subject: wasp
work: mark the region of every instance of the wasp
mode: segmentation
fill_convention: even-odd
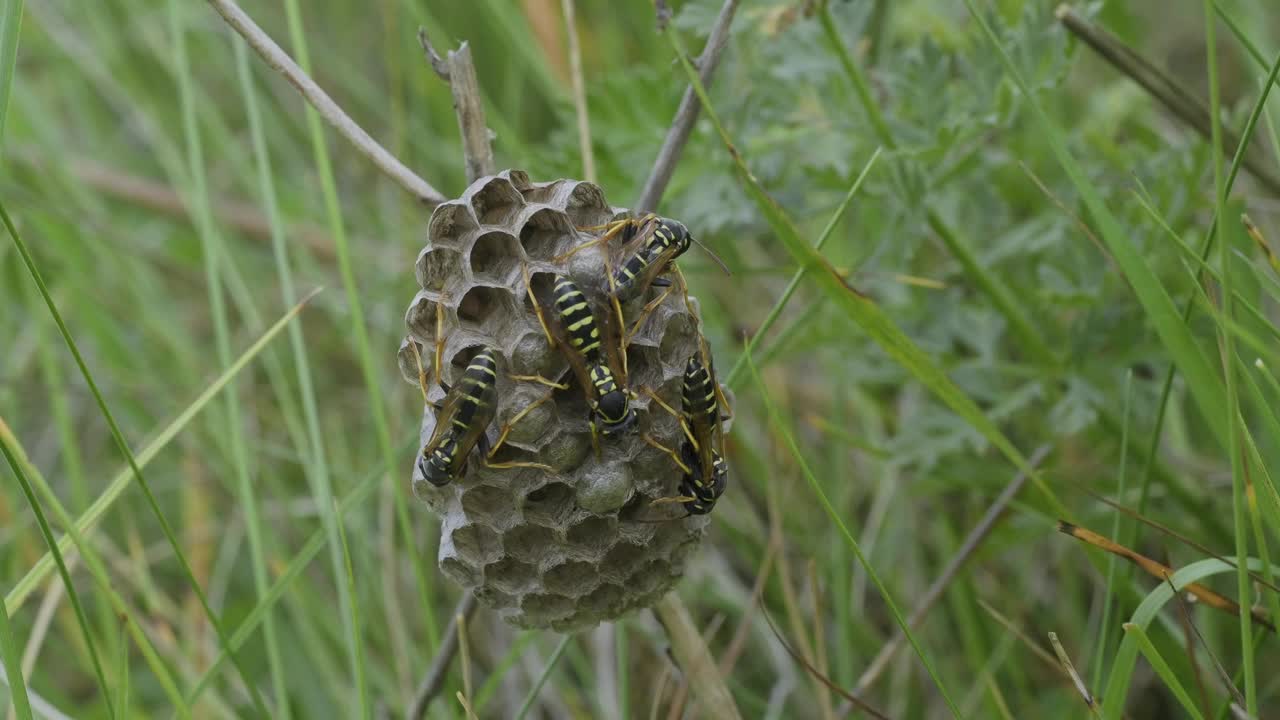
[[[595,228],[607,230],[599,238],[578,246],[561,256],[562,260],[584,248],[597,244],[608,245],[616,236],[620,242],[618,251],[607,253],[611,265],[609,280],[610,294],[623,303],[641,295],[650,287],[668,287],[672,282],[660,276],[674,260],[686,252],[695,240],[685,225],[675,220],[649,213],[639,218],[629,218]]]
[[[613,328],[607,312],[598,312],[593,303],[574,282],[561,275],[554,275],[552,295],[556,319],[548,324],[542,303],[534,294],[527,266],[523,266],[526,290],[549,344],[560,349],[585,392],[590,410],[589,422],[591,427],[593,444],[599,450],[596,439],[597,433],[607,436],[623,433],[633,427],[637,419],[637,413],[631,402],[633,395],[626,387],[624,378],[613,370],[622,366],[617,356],[620,345],[613,336]],[[536,376],[515,376],[519,379],[536,380],[557,389],[564,389],[568,386]]]
[[[435,411],[436,423],[432,434],[418,458],[417,467],[426,481],[439,488],[458,478],[465,472],[472,449],[478,449],[485,465],[492,468],[530,467],[551,470],[549,466],[538,463],[512,461],[501,463],[492,462],[492,458],[504,441],[511,426],[521,415],[503,428],[497,443],[490,443],[487,432],[496,414],[498,367],[496,355],[491,347],[483,346],[469,361],[459,382],[450,388],[439,372],[443,341],[443,309],[437,303],[437,339],[435,371],[437,382],[446,394],[442,401],[430,404]],[[416,342],[410,339],[410,344],[418,363],[420,381],[425,401],[427,397],[426,373],[422,368]]]
[[[650,395],[662,407],[678,417],[684,437],[678,453],[647,436],[645,441],[670,455],[684,474],[675,497],[658,499],[655,503],[678,502],[690,516],[709,513],[727,486],[728,466],[722,454],[721,414],[717,384],[712,367],[703,361],[702,351],[693,354],[687,361],[681,391],[681,410],[678,414],[653,394]]]
[[[661,275],[670,270],[675,274],[690,314],[694,314],[688,299],[686,283],[674,261],[696,243],[728,274],[728,269],[720,259],[694,237],[682,222],[648,213],[638,218],[629,218],[585,230],[605,229],[604,233],[595,239],[579,245],[559,257],[557,261],[563,260],[583,249],[598,244],[605,246],[606,269],[608,294],[620,324],[624,326],[621,304],[644,295],[650,287],[666,287],[663,293],[645,306],[630,329],[623,334],[622,343],[623,349],[640,329],[648,317],[675,288],[671,280]],[[613,238],[618,238],[615,249],[609,250]]]

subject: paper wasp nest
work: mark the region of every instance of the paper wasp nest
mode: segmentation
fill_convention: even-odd
[[[644,432],[673,449],[681,442],[678,422],[640,391],[647,386],[677,410],[685,362],[697,349],[696,324],[678,291],[661,304],[628,346],[628,386],[637,392],[638,428],[619,436],[600,438],[601,458],[593,454],[586,401],[559,351],[547,344],[526,292],[520,264],[527,262],[535,290],[550,285],[553,272],[566,275],[589,295],[599,298],[607,285],[602,247],[586,248],[557,266],[552,259],[600,233],[576,230],[628,216],[608,204],[598,185],[570,180],[533,184],[523,171],[510,170],[475,181],[460,198],[437,206],[430,220],[428,246],[417,256],[416,275],[421,288],[406,312],[409,336],[418,343],[422,361],[429,371],[436,342],[437,304],[444,306],[443,376],[451,385],[480,346],[491,345],[498,356],[497,417],[488,432],[491,440],[511,417],[549,392],[548,387],[508,376],[537,374],[571,384],[516,424],[493,462],[516,460],[550,465],[554,472],[531,468],[499,469],[485,467],[478,449],[473,451],[463,477],[441,488],[427,484],[414,464],[413,491],[443,518],[438,562],[443,572],[509,621],[523,627],[575,631],[652,604],[679,579],[708,522],[705,516],[658,522],[636,522],[684,515],[677,504],[650,506],[651,500],[675,495],[681,476],[673,460],[641,439]],[[418,385],[417,361],[406,339],[397,355],[404,379]],[[434,411],[425,407],[419,447],[429,441],[435,424]],[[628,324],[657,290],[625,306]],[[445,395],[431,376],[429,399],[437,402]]]

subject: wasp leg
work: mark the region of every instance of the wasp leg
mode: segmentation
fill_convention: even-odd
[[[554,257],[551,262],[558,264],[563,262],[584,249],[606,242],[605,238],[609,236],[607,234],[600,237],[580,244],[561,254]]]
[[[683,297],[687,312],[693,317],[698,324],[699,333],[701,336],[701,322],[700,318],[694,309],[688,293],[688,288],[686,280],[682,272],[677,264],[672,262],[669,267],[675,277],[678,288]],[[704,357],[704,364],[710,367],[707,363],[708,358]]]
[[[691,468],[683,462],[678,453],[659,442],[646,433],[643,437],[644,441],[651,446],[667,454],[676,464],[685,475],[693,474]]]
[[[594,454],[598,460],[601,456],[601,449],[599,441],[599,431],[594,417],[589,418],[589,425],[591,433],[591,442]]]
[[[527,295],[532,303],[534,311],[540,326],[548,342],[549,346],[555,347],[556,343],[543,315],[541,305],[533,291],[527,263],[522,263],[521,267]]]
[[[446,296],[442,289],[436,304],[436,340],[434,350],[434,370],[437,381],[444,388],[442,372],[442,360],[444,348],[444,322],[445,318],[444,307]]]
[[[420,387],[424,402],[429,404],[428,395],[428,384],[426,371],[423,367],[417,341],[410,336],[408,340],[415,359],[415,363],[417,368]]]
[[[539,383],[551,388],[561,390],[568,389],[569,385],[566,383],[560,383],[552,381],[540,375],[508,375],[513,380],[526,381]]]
[[[621,379],[625,385],[629,375],[627,348],[630,339],[627,333],[625,319],[620,301],[617,296],[616,280],[609,253],[606,252],[604,260],[606,277],[609,290],[608,295],[608,300],[612,310],[616,315],[616,325],[620,334],[619,345]]]
[[[673,291],[673,287],[667,287],[664,291],[642,308],[631,328],[624,335],[624,347],[628,344],[633,337],[638,334],[649,317],[666,299]]]
[[[549,472],[554,472],[554,468],[548,465],[534,462],[518,461],[511,461],[500,463],[494,463],[487,460],[484,463],[487,468],[495,469],[530,468],[543,470]]]
[[[444,346],[444,313],[443,304],[446,298],[443,291],[436,303],[436,326],[433,359],[433,371],[440,386],[447,394],[449,389],[441,374],[442,357]],[[417,343],[410,335],[409,339],[418,371],[420,387],[425,402],[428,390],[427,374],[423,366]]]
[[[578,228],[576,229],[585,231],[606,230],[601,236],[581,244],[552,259],[554,263],[561,263],[580,251],[586,248],[602,244],[606,244],[615,236],[630,224],[638,221],[631,219],[627,219],[601,225]]]
[[[682,431],[695,450],[697,450],[699,445],[682,413],[678,412],[668,404],[661,399],[652,389],[646,387],[641,390],[647,395],[663,409],[677,419],[680,425]]]
[[[539,376],[511,376],[514,378],[537,377],[553,387],[544,396],[528,404],[507,422],[503,425],[496,442],[483,454],[487,459],[491,459],[497,451],[503,445],[514,426],[534,410],[549,401],[553,396],[555,389],[564,389],[568,386],[552,383]]]
[[[526,468],[538,469],[550,472],[555,471],[552,467],[546,464],[528,461],[517,461],[493,462],[492,458],[504,442],[511,428],[526,414],[534,408],[546,401],[551,396],[550,394],[530,404],[510,422],[505,425],[497,441],[492,446],[488,446],[487,436],[481,435],[483,465],[491,469],[503,469]]]
[[[654,505],[673,503],[683,503],[695,501],[697,498],[690,496],[672,496],[655,499],[649,504]]]

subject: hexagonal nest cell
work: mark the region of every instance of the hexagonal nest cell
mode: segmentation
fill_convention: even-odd
[[[599,294],[605,276],[604,253],[589,249],[557,264],[564,252],[601,234],[601,229],[589,229],[628,215],[609,205],[598,185],[573,180],[533,183],[522,171],[510,170],[475,181],[460,198],[438,205],[428,225],[428,242],[414,263],[419,288],[406,313],[407,336],[399,349],[398,364],[407,382],[419,384],[416,353],[429,370],[439,343],[445,382],[460,383],[467,364],[482,346],[492,347],[498,365],[494,419],[486,435],[495,444],[503,428],[533,402],[544,404],[520,417],[508,438],[489,462],[474,448],[461,475],[440,488],[426,482],[413,459],[413,491],[441,516],[440,568],[447,577],[474,592],[479,600],[516,626],[575,631],[650,605],[677,582],[707,526],[707,516],[680,517],[679,505],[650,506],[654,500],[674,495],[682,474],[672,459],[643,442],[642,432],[675,443],[682,437],[675,417],[652,405],[642,389],[649,386],[677,408],[685,361],[698,350],[698,323],[679,292],[665,298],[632,341],[624,384],[637,393],[638,423],[627,433],[598,438],[599,454],[594,451],[583,390],[558,349],[548,344],[526,291],[524,264],[540,297],[546,297],[555,273],[571,276],[588,295]],[[655,288],[623,308],[629,322],[660,290]],[[434,409],[426,408],[419,442],[429,441],[437,419]],[[436,403],[446,394],[433,377],[427,396]],[[568,388],[554,390],[526,375],[568,383]],[[443,313],[443,330],[437,338],[437,307]],[[523,467],[491,467],[514,460]],[[554,310],[542,308],[552,322]]]

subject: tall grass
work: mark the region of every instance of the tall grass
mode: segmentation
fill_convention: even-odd
[[[1278,164],[1272,89],[1280,63],[1275,9],[1249,3],[1107,4],[1091,18],[1198,94],[1213,118],[1209,141],[1182,127],[1141,91],[1069,40],[1044,2],[746,3],[730,42],[660,211],[682,220],[735,271],[726,278],[695,250],[680,259],[735,400],[727,450],[732,479],[680,589],[745,718],[837,717],[837,698],[778,646],[761,615],[776,617],[807,662],[891,717],[1076,717],[1087,711],[1045,643],[1052,630],[1109,719],[1155,711],[1221,717],[1235,697],[1213,668],[1212,652],[1255,717],[1277,702],[1275,642],[1250,615],[1189,611],[1200,640],[1189,643],[1170,589],[1194,582],[1280,616],[1280,597],[1250,581],[1249,570],[1271,581],[1280,514],[1275,468],[1280,452],[1280,278],[1235,220],[1246,210],[1272,248],[1280,248],[1275,204],[1243,163]],[[435,569],[439,524],[407,486],[422,410],[418,389],[397,380],[395,359],[429,212],[381,177],[200,2],[5,2],[0,13],[0,133],[7,161],[0,183],[7,233],[0,247],[0,438],[9,482],[0,484],[0,653],[14,715],[342,718],[404,712],[436,651],[460,592]],[[240,2],[370,134],[449,196],[466,187],[449,89],[427,67],[414,35],[422,24],[440,47],[470,42],[499,162],[543,179],[580,174],[584,155],[560,2]],[[637,613],[592,640],[508,629],[481,606],[463,638],[476,687],[465,684],[458,659],[428,716],[463,717],[461,698],[480,716],[641,718],[700,712],[651,613]],[[646,178],[720,0],[677,1],[667,30],[655,29],[652,4],[574,0],[594,170],[613,203],[633,197]],[[1034,446],[1055,450],[918,626],[905,621]],[[1175,567],[1168,584],[1152,582],[1052,531],[1066,517]],[[1105,494],[1233,561],[1237,567],[1156,534],[1079,490]],[[899,632],[912,649],[861,688],[865,666]],[[617,687],[617,707],[594,690],[604,680]]]

